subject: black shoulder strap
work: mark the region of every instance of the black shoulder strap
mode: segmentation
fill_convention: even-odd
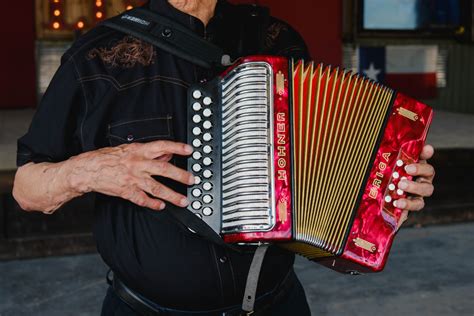
[[[230,56],[226,55],[222,49],[198,36],[185,27],[174,21],[166,17],[149,10],[142,8],[135,8],[101,23],[103,25],[133,36],[145,41],[163,50],[202,67],[208,68],[230,64]]]

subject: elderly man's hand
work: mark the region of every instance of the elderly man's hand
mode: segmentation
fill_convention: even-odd
[[[72,187],[76,188],[82,193],[94,191],[111,196],[116,196],[130,201],[140,206],[156,210],[162,210],[165,206],[165,201],[181,207],[188,206],[187,198],[155,180],[152,176],[161,176],[189,185],[194,184],[194,176],[190,173],[173,165],[169,162],[173,155],[189,156],[192,152],[192,147],[185,144],[168,141],[156,141],[144,144],[136,143],[123,145],[116,147],[110,147],[88,152],[72,158],[73,166],[70,170],[69,182]]]
[[[404,180],[399,182],[398,187],[410,195],[407,199],[400,199],[395,202],[395,206],[405,211],[404,212],[400,221],[400,226],[406,219],[409,211],[419,211],[425,206],[424,198],[432,195],[434,190],[433,181],[435,175],[435,171],[432,165],[429,164],[425,161],[432,157],[434,153],[434,148],[430,145],[425,145],[420,155],[420,160],[418,163],[409,165],[405,167],[406,172],[410,175],[414,177],[413,181]]]

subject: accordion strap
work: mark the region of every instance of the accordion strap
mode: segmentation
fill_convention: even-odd
[[[230,56],[225,54],[222,49],[197,35],[187,28],[172,20],[153,11],[142,8],[136,8],[102,22],[103,25],[130,35],[147,42],[167,52],[177,56],[187,61],[205,68],[211,68],[215,66],[225,66],[231,64]]]

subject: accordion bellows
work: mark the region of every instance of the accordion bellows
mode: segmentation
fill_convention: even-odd
[[[417,160],[425,140],[433,111],[427,106],[357,74],[337,68],[278,57],[256,56],[242,59],[213,81],[190,88],[188,119],[190,123],[188,139],[196,149],[188,165],[196,175],[196,185],[189,189],[188,195],[192,202],[189,209],[201,218],[229,243],[248,243],[273,242],[338,271],[350,273],[380,271],[385,264],[391,244],[399,226],[401,212],[392,202],[407,195],[396,187],[402,178],[411,179],[404,171],[404,166]]]

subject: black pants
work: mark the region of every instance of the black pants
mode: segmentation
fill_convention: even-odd
[[[271,311],[267,316],[291,316],[289,315],[307,316],[311,315],[304,291],[302,286],[298,279],[296,279],[294,285],[287,295],[278,303],[272,306]],[[103,303],[101,316],[137,316],[137,314],[113,292],[112,288],[109,287]]]

